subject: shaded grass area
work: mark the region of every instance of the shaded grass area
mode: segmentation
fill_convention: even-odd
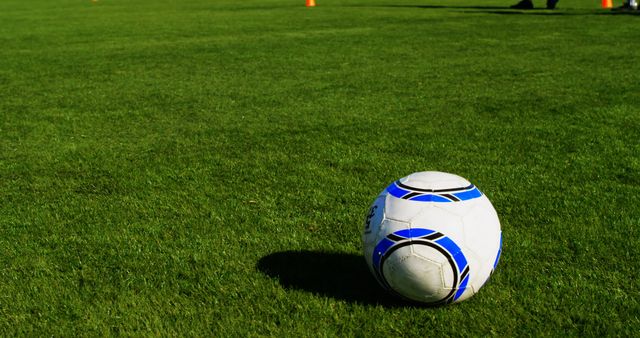
[[[296,1],[104,1],[92,2],[3,1],[0,5],[0,281],[0,331],[6,335],[55,335],[136,333],[166,335],[343,335],[428,335],[602,334],[631,335],[639,323],[638,287],[640,170],[640,115],[638,49],[635,15],[613,15],[578,1],[560,1],[558,11],[510,11],[503,2],[434,1],[430,3],[381,1],[319,1],[318,8],[308,9]],[[398,303],[382,293],[358,263],[360,225],[370,202],[388,183],[413,171],[446,170],[468,178],[490,197],[501,218],[504,240],[503,256],[493,279],[472,299],[456,306],[428,309]]]

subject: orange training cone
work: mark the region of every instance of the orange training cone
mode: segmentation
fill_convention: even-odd
[[[602,0],[601,4],[602,8],[607,9],[609,9],[613,7],[612,0]]]
[[[306,0],[306,7],[315,7],[316,5],[316,4],[315,0]],[[604,1],[606,0],[602,0]],[[612,0],[608,0],[610,1]]]

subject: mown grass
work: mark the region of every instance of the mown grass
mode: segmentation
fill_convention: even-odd
[[[640,126],[638,14],[601,11],[596,3],[562,0],[558,10],[511,11],[505,1],[451,1],[321,0],[312,10],[293,0],[81,1],[4,0],[0,7],[0,334],[8,335],[138,334],[240,336],[371,336],[394,335],[428,336],[533,335],[633,335],[640,323],[639,278]],[[472,300],[444,308],[420,308],[391,299],[376,286],[360,257],[360,224],[374,196],[393,180],[422,169],[452,172],[471,179],[492,200],[501,218],[504,239],[503,256],[493,279]]]

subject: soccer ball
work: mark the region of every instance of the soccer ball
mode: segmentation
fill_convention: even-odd
[[[362,237],[365,260],[376,279],[384,288],[406,299],[432,305],[439,305],[462,301],[474,295],[488,279],[497,265],[501,252],[502,240],[499,220],[496,212],[488,198],[479,189],[462,177],[448,173],[429,171],[415,173],[391,183],[374,201],[366,218]]]

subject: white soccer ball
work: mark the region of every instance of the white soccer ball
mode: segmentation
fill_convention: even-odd
[[[366,218],[362,239],[365,259],[374,276],[383,287],[407,299],[431,305],[439,305],[462,301],[474,295],[488,279],[497,265],[500,256],[502,243],[500,224],[497,214],[488,198],[466,179],[449,173],[429,171],[415,173],[392,183],[375,199]]]

